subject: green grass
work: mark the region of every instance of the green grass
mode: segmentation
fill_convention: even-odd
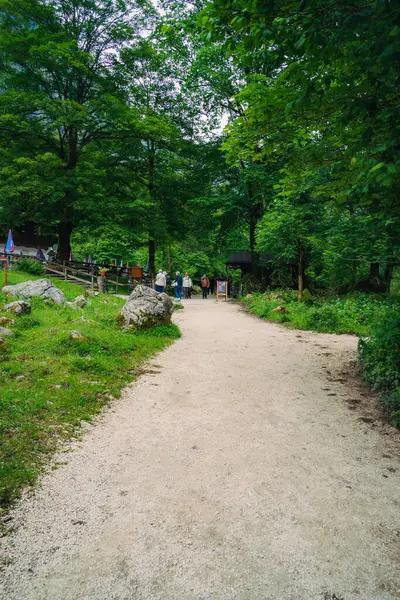
[[[0,474],[0,506],[6,507],[18,497],[23,487],[34,482],[61,441],[69,438],[77,432],[82,421],[90,421],[107,403],[111,397],[117,398],[125,385],[134,379],[142,362],[180,336],[179,329],[174,325],[164,326],[141,333],[123,333],[116,325],[116,316],[124,303],[123,299],[102,295],[90,299],[90,304],[80,311],[67,306],[48,305],[39,299],[32,299],[32,314],[15,318],[14,333],[0,348],[0,445],[1,451]],[[56,280],[55,284],[63,290],[69,301],[82,293],[82,287]],[[18,272],[10,272],[8,281],[12,284],[34,278]],[[0,316],[11,316],[3,310],[8,300],[0,293]],[[85,336],[83,340],[72,340],[69,333],[75,329]],[[0,290],[3,285],[3,273],[0,273]],[[82,316],[90,322],[79,320]]]
[[[243,299],[250,311],[257,316],[289,326],[294,328],[319,332],[343,334],[368,334],[373,323],[380,318],[393,306],[400,308],[400,302],[394,298],[390,299],[382,296],[359,293],[349,294],[345,296],[313,297],[306,291],[304,302],[298,303],[296,291],[286,290],[280,290],[261,294],[254,294],[250,299]],[[285,313],[273,312],[279,305],[285,308]]]

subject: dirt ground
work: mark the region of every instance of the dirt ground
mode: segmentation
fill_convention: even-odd
[[[374,399],[358,381],[355,373],[356,338],[290,330],[249,317],[238,306],[193,298],[176,316],[184,337],[150,363],[146,373],[114,402],[101,420],[57,460],[64,464],[44,477],[34,498],[25,498],[12,513],[14,533],[2,539],[1,556],[3,566],[0,596],[2,600],[390,600],[400,597],[400,543],[399,446],[397,433],[388,425],[375,420]]]

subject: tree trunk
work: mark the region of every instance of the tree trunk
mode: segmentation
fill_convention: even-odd
[[[155,206],[154,189],[155,167],[155,146],[154,141],[150,141],[148,144],[149,155],[148,160],[148,167],[149,181],[148,186],[149,194],[152,202]],[[152,280],[155,278],[155,250],[154,229],[150,223],[149,230],[149,240],[148,244],[149,258],[149,273]]]
[[[71,246],[70,240],[73,229],[72,218],[74,208],[78,193],[75,187],[66,194],[64,202],[63,221],[58,224],[58,250],[57,255],[60,262],[69,261]],[[70,127],[67,132],[68,144],[68,159],[66,167],[67,171],[72,172],[76,168],[78,160],[78,135],[76,127]]]
[[[372,279],[374,278],[378,278],[379,280],[380,274],[380,263],[378,262],[371,262],[370,265],[370,273],[369,277]]]
[[[252,263],[252,276],[260,280],[261,271],[259,263],[259,255],[256,251],[256,230],[261,214],[261,206],[255,202],[255,197],[256,191],[253,183],[248,183],[248,197],[252,204],[249,210],[248,220],[249,228],[249,240]]]
[[[252,265],[252,275],[258,279],[260,274],[260,270],[258,262],[259,262],[259,256],[255,249],[256,242],[255,239],[256,225],[257,227],[257,220],[251,218],[249,224],[249,234],[250,250]]]
[[[69,261],[69,258],[71,250],[71,245],[70,241],[73,228],[72,223],[68,222],[61,222],[58,226],[58,248],[57,255],[60,262]]]
[[[168,249],[168,271],[171,277],[172,277],[171,269],[172,265],[171,251],[171,247],[169,244]]]
[[[303,248],[300,243],[299,247],[298,258],[298,301],[301,302],[303,298],[303,290],[304,284],[303,280],[304,260],[304,248]]]
[[[149,239],[148,245],[149,257],[149,270],[150,278],[154,280],[155,274],[155,243],[154,239]]]
[[[357,284],[357,259],[353,259],[355,260],[352,260],[351,265],[352,281],[351,283],[352,289],[355,289]]]
[[[388,293],[390,292],[391,282],[392,281],[394,265],[392,260],[388,260],[386,264],[384,275],[385,282],[386,284],[386,288]]]

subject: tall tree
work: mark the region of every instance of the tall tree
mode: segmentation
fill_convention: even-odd
[[[138,40],[153,11],[147,0],[16,0],[11,3],[3,1],[0,19],[1,86],[4,90],[0,97],[0,136],[5,148],[12,147],[12,152],[3,151],[0,158],[2,171],[2,203],[9,206],[2,214],[9,216],[21,209],[24,216],[56,225],[59,237],[59,253],[61,260],[69,257],[71,232],[81,218],[99,214],[96,200],[107,197],[106,163],[102,157],[99,165],[99,141],[121,136],[119,118],[124,109],[124,96],[115,80],[114,70],[121,48]],[[14,208],[9,204],[10,177],[15,177],[18,182],[11,196]],[[125,135],[134,135],[130,129]]]

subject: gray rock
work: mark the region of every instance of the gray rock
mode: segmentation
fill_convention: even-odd
[[[275,313],[286,314],[288,312],[286,308],[283,306],[278,306],[270,312]]]
[[[80,318],[75,321],[86,323],[93,323],[95,322],[91,319],[84,317],[86,316],[81,316]]]
[[[85,339],[85,336],[78,331],[74,330],[70,332],[70,335],[72,339],[79,340],[77,339],[81,340]]]
[[[15,324],[15,320],[8,317],[0,317],[0,326],[14,325]]]
[[[84,296],[83,295],[79,295],[81,296],[76,297],[74,301],[75,304],[80,308],[84,308],[88,303]]]
[[[76,297],[74,301],[70,302],[67,302],[67,305],[74,309],[79,308],[84,308],[88,303],[84,296],[80,295],[81,296]]]
[[[5,294],[9,294],[14,297],[18,297],[28,299],[34,297],[40,297],[46,300],[50,300],[57,304],[65,304],[65,297],[62,291],[54,286],[53,282],[47,279],[40,279],[33,281],[30,280],[19,284],[6,286],[1,290]]]
[[[171,318],[174,308],[174,304],[167,294],[163,293],[159,293],[154,290],[143,285],[138,285],[129,297],[121,311],[119,319],[122,324],[124,329],[141,329],[158,326],[158,325],[171,323]]]
[[[8,336],[13,335],[13,331],[9,329],[2,327],[0,327],[0,336]]]
[[[31,304],[25,301],[16,301],[5,305],[5,310],[12,313],[16,315],[27,314],[31,312]]]

